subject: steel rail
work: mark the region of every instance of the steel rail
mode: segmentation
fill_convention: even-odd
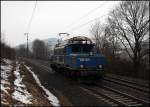
[[[105,86],[101,86],[104,88],[111,91],[119,94],[127,97],[137,101],[143,104],[144,105],[150,105],[150,102],[148,101],[146,101],[142,99],[140,99],[131,95],[125,93],[117,90],[116,89],[112,89],[112,88]]]
[[[114,76],[116,77],[108,75],[106,77],[110,78],[121,81],[132,84],[136,84],[135,85],[147,88],[149,88],[149,84],[147,83],[146,85],[132,81],[127,79],[126,80],[124,79],[119,78],[121,77]]]
[[[150,91],[148,88],[143,87],[136,84],[131,83],[123,81],[110,78],[106,77],[104,77],[103,80],[108,81],[121,85],[135,89],[143,92],[149,93]]]
[[[107,99],[112,101],[114,106],[115,103],[116,105],[125,106],[148,106],[150,103],[146,101],[139,99],[135,97],[121,92],[107,87],[101,87],[103,88],[97,87],[88,88],[90,87],[87,88],[87,86],[84,90],[88,91],[89,92],[94,94],[99,95]]]

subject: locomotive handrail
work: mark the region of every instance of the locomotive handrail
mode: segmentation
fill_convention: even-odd
[[[84,36],[76,36],[78,37],[74,37],[66,40],[61,43],[57,44],[56,43],[56,47],[61,47],[67,45],[74,44],[95,44],[91,42],[93,41],[92,40]],[[85,41],[85,43],[83,42],[81,41]],[[88,43],[88,42],[89,42],[90,43]]]
[[[76,37],[70,38],[68,41],[68,43],[73,43],[75,41],[81,42],[82,41],[86,41],[86,44],[88,40],[90,43],[91,45],[92,43],[92,42],[89,38],[82,36],[78,36]]]

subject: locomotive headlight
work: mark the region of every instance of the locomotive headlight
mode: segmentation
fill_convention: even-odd
[[[102,65],[98,65],[99,68],[102,68]]]
[[[85,66],[81,65],[80,64],[80,68],[83,68]]]

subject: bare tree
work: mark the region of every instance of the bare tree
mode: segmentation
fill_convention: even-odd
[[[115,36],[120,42],[123,46],[129,56],[133,62],[134,63],[135,71],[138,73],[141,62],[142,57],[141,44],[145,39],[149,38],[148,33],[149,35],[149,1],[123,1],[116,9],[112,11],[108,19],[111,35]]]
[[[48,61],[50,59],[51,51],[50,52],[51,48],[51,42],[47,42],[46,44],[45,42],[45,54]]]
[[[1,54],[1,58],[15,59],[16,55],[16,53],[15,49],[10,46],[6,44],[5,36],[4,31],[2,34],[2,31],[0,36],[1,40],[0,42]]]
[[[17,50],[17,56],[20,57],[25,57],[26,55],[26,49],[25,45],[20,45],[18,49]]]
[[[104,54],[107,47],[108,49],[109,46],[109,42],[108,44],[107,35],[106,37],[104,30],[105,32],[105,26],[101,25],[101,23],[99,22],[97,22],[91,26],[90,33],[94,36],[94,40],[96,45],[96,50],[99,54],[100,53]]]
[[[109,57],[110,56],[115,57],[115,56],[117,49],[119,46],[117,41],[116,38],[115,39],[112,35],[111,37],[111,32],[108,30],[111,30],[107,27],[109,26],[104,24],[102,25],[99,23],[101,22],[97,22],[93,25],[92,26],[90,30],[91,34],[95,37],[94,38],[96,44],[96,48],[97,52],[101,53]]]
[[[46,57],[46,52],[47,50],[44,42],[40,40],[36,39],[33,43],[32,48],[34,57],[40,59],[45,59]]]
[[[109,42],[109,46],[110,48],[109,49],[111,52],[114,58],[117,56],[118,56],[118,52],[121,50],[120,46],[120,42],[119,44],[118,40],[114,35],[114,34],[110,33],[114,31],[110,29],[109,25],[106,25],[104,31],[104,37],[106,38],[107,42],[108,44]]]
[[[102,32],[100,22],[96,22],[95,24],[91,26],[90,32],[94,37],[95,42],[96,46],[96,50],[97,52],[101,52],[102,43],[101,40],[102,33],[101,30]]]

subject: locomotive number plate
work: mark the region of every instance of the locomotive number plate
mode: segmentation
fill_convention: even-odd
[[[79,58],[80,61],[90,61],[90,58]]]

